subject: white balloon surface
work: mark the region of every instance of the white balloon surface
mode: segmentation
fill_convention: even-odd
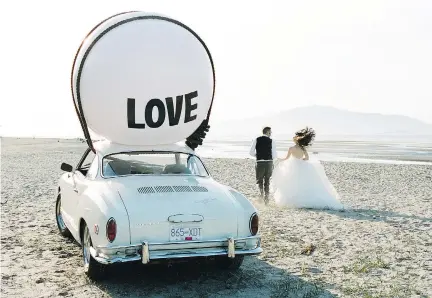
[[[164,16],[139,12],[131,12],[118,15],[106,20],[97,26],[86,38],[78,51],[73,67],[72,78],[72,92],[75,101],[81,108],[87,127],[99,135],[113,142],[128,145],[147,145],[170,144],[183,140],[193,133],[207,116],[214,95],[214,69],[209,51],[197,35],[183,24]]]

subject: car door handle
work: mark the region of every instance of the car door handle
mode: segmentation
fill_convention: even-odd
[[[77,188],[73,188],[74,192],[78,193],[78,189]]]

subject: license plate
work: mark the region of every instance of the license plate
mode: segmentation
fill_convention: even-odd
[[[169,233],[170,237],[170,241],[189,241],[200,240],[202,235],[202,228],[198,227],[173,226],[171,226],[170,229]]]

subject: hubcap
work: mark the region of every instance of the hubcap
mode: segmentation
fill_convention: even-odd
[[[63,219],[62,220],[61,209],[61,199],[59,199],[59,203],[57,205],[56,215],[58,224],[60,226],[61,230],[64,230],[65,229],[65,225]]]
[[[90,251],[91,241],[89,231],[87,227],[86,227],[84,232],[83,243],[83,253],[84,265],[86,269],[89,265],[90,259]]]

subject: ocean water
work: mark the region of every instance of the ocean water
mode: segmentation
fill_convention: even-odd
[[[432,172],[432,137],[428,138],[412,138],[398,139],[384,138],[380,139],[375,137],[361,139],[352,137],[344,139],[340,138],[331,140],[329,139],[316,141],[308,150],[310,157],[323,161],[374,163],[407,164],[420,164],[431,165]],[[253,140],[209,140],[205,139],[203,146],[198,147],[196,151],[201,157],[216,158],[236,158],[240,159],[249,158],[253,158],[248,154]],[[27,147],[31,150],[38,150],[39,147],[45,148],[49,147],[53,150],[59,150],[59,148],[83,148],[87,145],[75,139],[0,138],[0,149],[5,145],[17,145]],[[275,139],[278,155],[281,158],[285,157],[289,147],[293,145],[293,142]]]
[[[432,165],[432,139],[406,139],[402,140],[398,139],[384,139],[382,140],[370,138],[371,139],[353,140],[348,139],[342,140],[340,138],[337,140],[332,140],[316,141],[308,150],[311,157],[323,161],[351,162],[372,163],[411,164],[428,164]],[[252,158],[249,153],[252,140],[248,141],[224,140],[219,141],[215,140],[209,141],[204,140],[204,145],[198,148],[197,152],[201,157],[224,158]],[[288,149],[294,143],[288,141],[275,139],[278,155],[281,159],[286,156]]]

